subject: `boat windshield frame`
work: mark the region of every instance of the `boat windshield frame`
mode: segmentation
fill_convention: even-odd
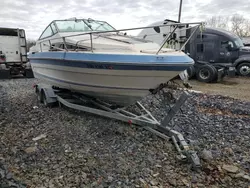
[[[59,33],[60,32],[82,32],[99,31],[108,31],[115,30],[115,28],[105,21],[94,20],[90,19],[77,19],[73,20],[55,20],[54,22],[57,27]],[[60,22],[61,24],[65,24],[64,26],[60,26]],[[66,29],[62,27],[67,27]],[[72,28],[73,27],[75,28]],[[78,27],[80,28],[77,28]]]
[[[74,37],[86,35],[89,35],[90,45],[89,51],[93,51],[93,37],[92,39],[93,34],[97,35],[102,34],[112,33],[116,33],[116,35],[123,35],[123,36],[127,35],[126,32],[124,33],[121,32],[127,31],[143,29],[152,28],[157,28],[169,26],[174,28],[164,39],[160,47],[156,53],[156,55],[158,55],[164,46],[169,40],[170,37],[172,36],[176,29],[182,25],[196,25],[194,26],[186,28],[189,29],[193,28],[195,29],[191,32],[189,37],[178,51],[183,51],[184,48],[196,32],[198,29],[203,30],[204,28],[204,22],[190,22],[186,23],[177,23],[169,24],[155,25],[143,27],[130,28],[124,29],[117,29],[105,31],[95,31],[91,30],[90,32],[80,32],[73,34],[72,32],[70,35],[60,36],[48,39],[42,38],[40,36],[39,40],[42,40],[38,43],[40,43],[40,49],[42,50],[41,48],[42,44],[45,45],[50,46],[50,48],[54,48],[58,50],[64,51],[68,51],[66,41],[65,39],[70,37]],[[63,41],[65,48],[61,48],[55,47],[51,44],[51,40],[59,40],[59,39]],[[78,47],[78,43],[84,40],[80,40],[75,43],[76,47]],[[43,33],[51,26],[49,24]],[[55,20],[50,23],[54,25],[56,20]],[[148,41],[144,39],[139,39],[145,41],[143,42],[148,42]],[[125,41],[119,40],[115,40],[118,41],[123,42]],[[48,41],[48,44],[43,43]],[[85,21],[87,20],[85,19],[81,19]],[[127,37],[132,37],[133,39],[132,35]],[[77,50],[77,48],[74,49]],[[50,37],[45,37],[48,38]]]
[[[46,27],[42,33],[39,38],[39,40],[48,38],[58,33],[77,32],[83,33],[86,32],[92,32],[111,31],[115,31],[116,29],[108,23],[105,21],[96,20],[90,19],[67,19],[65,20],[54,20]],[[61,23],[65,22],[66,23],[67,22],[71,24],[66,25],[66,29],[64,29],[59,25],[60,21]],[[50,33],[48,36],[44,35],[45,34],[47,29],[48,29]],[[71,27],[75,27],[77,26],[81,28],[79,29],[74,29]],[[81,27],[82,25],[82,29]]]

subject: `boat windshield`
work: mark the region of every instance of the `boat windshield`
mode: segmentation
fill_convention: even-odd
[[[86,20],[80,19],[82,20],[63,20],[55,21],[55,25],[56,24],[59,31],[60,32],[82,32],[99,31],[110,31],[115,30],[113,27],[106,22],[102,21],[90,20]]]

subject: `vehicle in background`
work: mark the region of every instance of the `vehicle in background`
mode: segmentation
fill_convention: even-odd
[[[167,43],[171,48],[180,49],[182,45],[186,43],[186,44],[182,50],[190,56],[195,61],[195,65],[187,70],[190,78],[195,76],[199,81],[206,82],[212,82],[221,80],[225,75],[234,76],[236,71],[237,75],[246,76],[250,76],[250,48],[245,46],[240,38],[236,35],[232,33],[222,29],[214,28],[205,28],[201,30],[195,30],[194,27],[189,27],[189,25],[184,26],[176,27],[159,27],[144,29],[139,33],[137,37],[142,38],[156,42],[161,44],[162,38],[169,38]],[[178,22],[171,20],[166,19],[166,20],[154,23],[149,26],[158,25],[172,23],[178,23]],[[173,31],[175,32],[169,36],[169,35]],[[191,36],[190,40],[186,40]]]
[[[12,77],[13,76],[18,75],[22,75],[28,78],[32,78],[33,77],[33,73],[29,61],[28,63],[27,52],[27,47],[25,31],[23,29],[13,28],[0,28],[0,78],[3,79],[7,79]]]
[[[244,46],[250,46],[250,37],[242,37],[242,39]]]

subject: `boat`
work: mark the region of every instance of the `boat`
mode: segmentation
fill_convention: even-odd
[[[139,28],[134,28],[118,30],[105,21],[90,19],[83,19],[71,18],[73,19],[54,20],[47,26],[31,49],[28,57],[33,71],[34,77],[43,82],[45,82],[57,87],[67,89],[108,102],[123,106],[127,106],[132,104],[150,94],[153,89],[157,88],[160,84],[165,83],[177,76],[183,71],[194,64],[194,60],[181,51],[165,48],[164,46],[145,39],[139,39],[124,32]]]

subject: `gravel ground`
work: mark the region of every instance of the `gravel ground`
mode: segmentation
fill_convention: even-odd
[[[140,128],[117,121],[93,115],[64,108],[47,108],[37,102],[32,86],[36,79],[15,79],[6,81],[0,81],[0,92],[6,92],[9,101],[5,104],[8,108],[0,114],[0,187],[58,187],[166,187],[239,187],[250,188],[250,182],[250,103],[219,95],[197,94],[193,93],[189,99],[182,108],[182,112],[178,113],[171,123],[176,130],[180,131],[195,149],[202,160],[202,167],[200,172],[191,171],[189,164],[182,163],[176,158],[177,153],[172,143],[166,141]],[[149,96],[141,102],[151,108],[152,112],[156,117],[162,118],[163,108],[154,109],[151,102],[156,100]]]

